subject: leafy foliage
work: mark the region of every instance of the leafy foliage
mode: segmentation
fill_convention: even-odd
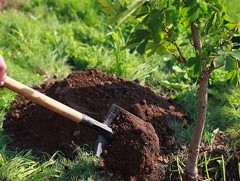
[[[217,68],[223,66],[229,73],[226,78],[230,80],[231,84],[235,86],[239,84],[239,50],[232,49],[234,46],[231,40],[232,36],[239,37],[240,33],[239,28],[238,30],[239,23],[229,17],[226,13],[226,8],[220,0],[210,1],[184,1],[171,0],[167,1],[132,1],[128,4],[121,3],[121,1],[99,1],[104,8],[112,9],[115,13],[110,13],[110,19],[118,19],[117,13],[122,12],[127,12],[127,14],[121,18],[124,19],[130,15],[130,14],[134,16],[138,22],[138,26],[124,48],[129,48],[132,53],[135,49],[140,54],[150,56],[155,53],[163,55],[167,53],[172,55],[177,61],[185,63],[189,69],[189,74],[199,76],[201,69],[201,59],[206,59],[209,67]],[[203,51],[200,57],[195,55],[194,48],[189,40],[190,35],[190,31],[189,27],[191,22],[196,22],[201,33],[203,47]],[[183,55],[182,49],[188,49],[192,53]],[[136,8],[131,8],[133,3]]]

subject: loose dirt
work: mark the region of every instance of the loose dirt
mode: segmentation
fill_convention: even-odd
[[[139,85],[138,81],[130,81],[92,69],[89,70],[71,73],[68,77],[63,80],[48,82],[40,86],[34,86],[33,88],[101,122],[102,122],[108,110],[113,103],[118,105],[139,118],[132,117],[127,114],[120,114],[116,122],[111,125],[114,131],[114,138],[112,143],[108,146],[104,152],[105,168],[108,172],[111,172],[113,177],[121,175],[124,180],[147,180],[152,181],[164,179],[164,170],[162,164],[167,161],[163,159],[179,148],[176,145],[172,130],[169,126],[170,121],[177,121],[188,120],[188,115],[181,105],[161,95],[155,94],[151,88]],[[7,146],[11,149],[18,149],[22,150],[31,149],[35,155],[41,155],[44,153],[52,154],[59,149],[67,156],[71,156],[75,148],[74,144],[81,146],[88,145],[93,146],[97,138],[97,134],[94,130],[58,115],[20,96],[18,96],[13,103],[11,110],[6,116],[3,127],[7,134],[10,134],[14,141]]]

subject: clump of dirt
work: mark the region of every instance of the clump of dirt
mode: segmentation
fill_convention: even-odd
[[[123,110],[114,121],[112,127],[115,134],[112,143],[108,146],[107,150],[104,155],[106,166],[115,172],[118,172],[125,176],[136,176],[135,180],[139,180],[142,178],[146,178],[147,175],[156,177],[156,175],[151,175],[156,167],[157,161],[159,154],[160,149],[159,144],[159,140],[152,125],[129,113]],[[156,178],[151,178],[152,181]]]
[[[169,122],[179,120],[188,119],[188,115],[181,105],[165,97],[156,94],[148,87],[143,87],[136,82],[127,80],[92,69],[87,71],[74,72],[64,79],[59,81],[47,82],[40,86],[32,87],[37,90],[101,122],[112,104],[116,104],[143,120],[141,120],[121,115],[118,124],[112,125],[115,132],[115,138],[111,145],[107,148],[107,152],[105,158],[107,169],[115,174],[121,174],[125,176],[127,180],[158,180],[164,177],[164,173],[157,171],[162,158],[177,150],[173,133],[169,126]],[[97,138],[97,134],[94,130],[58,115],[20,96],[18,96],[13,103],[11,110],[6,116],[3,127],[6,132],[11,135],[14,141],[7,146],[12,149],[30,149],[37,155],[42,154],[46,152],[51,154],[58,150],[60,150],[68,156],[71,156],[74,149],[74,143],[81,146],[88,145],[93,146]]]

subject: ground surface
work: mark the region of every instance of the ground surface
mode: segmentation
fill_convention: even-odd
[[[138,81],[129,81],[115,76],[106,74],[96,70],[87,70],[73,73],[62,81],[48,82],[40,86],[35,86],[34,88],[59,101],[101,122],[112,104],[116,104],[138,117],[137,119],[121,115],[116,124],[111,125],[115,131],[114,140],[106,149],[104,154],[106,169],[116,175],[124,175],[124,180],[161,180],[164,176],[164,170],[161,166],[161,162],[166,161],[167,156],[178,149],[175,143],[175,139],[172,131],[169,126],[170,121],[180,121],[188,118],[187,114],[181,105],[167,98],[156,94],[148,87],[139,86]],[[60,150],[68,156],[71,156],[74,149],[74,143],[81,146],[88,145],[93,146],[97,138],[97,133],[93,130],[87,127],[62,117],[22,97],[18,96],[14,102],[11,110],[7,115],[3,126],[6,132],[11,135],[14,140],[8,147],[12,149],[32,149],[34,153],[38,155],[44,152],[51,154],[58,150]]]

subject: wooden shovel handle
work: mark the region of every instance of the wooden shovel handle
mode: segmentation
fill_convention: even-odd
[[[81,122],[83,118],[83,114],[59,102],[35,90],[11,78],[7,76],[4,82],[4,87],[5,87],[29,99],[36,103],[53,111],[59,114],[76,122]]]
[[[102,123],[90,117],[71,108],[47,96],[23,84],[7,76],[4,82],[4,86],[9,89],[27,98],[40,105],[53,111],[69,119],[78,123],[80,122],[85,125],[89,126],[100,133],[105,134],[103,135],[109,137],[107,138],[112,138],[113,131],[112,130],[108,125]]]

